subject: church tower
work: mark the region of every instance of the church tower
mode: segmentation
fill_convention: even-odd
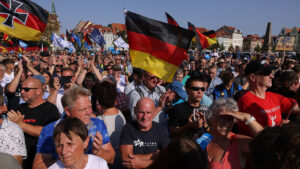
[[[51,14],[50,12],[49,15],[47,23],[47,26],[44,32],[43,33],[42,37],[41,39],[50,43],[52,32],[58,35],[60,35],[60,30],[61,26],[59,21],[58,19],[58,15],[56,13],[55,5],[54,0],[52,0]]]

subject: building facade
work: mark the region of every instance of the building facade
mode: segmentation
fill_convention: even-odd
[[[94,29],[98,29],[99,31],[102,35],[106,43],[105,45],[104,43],[104,50],[108,50],[108,48],[114,47],[114,43],[113,45],[114,40],[118,38],[119,37],[118,32],[122,31],[126,31],[126,27],[125,24],[114,23],[107,25],[109,26],[104,26],[92,23],[91,21],[83,21],[81,20],[75,27],[72,31],[74,33],[85,32],[85,31],[90,34]],[[95,44],[93,44],[93,46],[96,50],[100,50],[102,48]]]
[[[293,28],[282,28],[276,40],[276,44],[278,44],[278,40],[279,41],[281,37],[290,37],[295,39],[294,42],[293,46],[293,50],[291,50],[297,52],[295,53],[300,53],[300,28],[295,27]]]
[[[241,30],[238,29],[234,27],[224,25],[216,31],[216,35],[218,40],[219,45],[223,45],[225,49],[227,52],[231,45],[235,50],[237,48],[242,49],[243,45],[243,36]]]
[[[261,49],[263,44],[263,39],[256,34],[254,35],[246,35],[248,36],[244,37],[243,42],[243,51],[248,52],[254,52],[256,47],[259,46]]]

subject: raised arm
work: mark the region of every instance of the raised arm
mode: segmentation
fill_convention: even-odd
[[[18,61],[18,67],[19,69],[13,80],[11,82],[7,87],[7,91],[10,93],[15,93],[20,82],[23,71],[23,68],[22,61]]]

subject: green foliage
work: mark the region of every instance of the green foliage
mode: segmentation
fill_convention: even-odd
[[[254,50],[254,51],[259,52],[261,52],[261,48],[257,43],[257,45]]]
[[[234,48],[232,44],[231,44],[229,48],[227,49],[232,52],[234,51]]]
[[[225,48],[223,44],[224,43],[222,43],[219,48],[220,51],[223,51]]]

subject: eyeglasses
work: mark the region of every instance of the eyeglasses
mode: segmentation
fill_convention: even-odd
[[[193,91],[197,91],[201,90],[203,92],[207,89],[204,87],[191,87],[189,88]]]
[[[190,71],[188,69],[184,69],[184,71]]]
[[[20,91],[25,90],[23,91],[28,92],[33,89],[39,89],[37,88],[29,88],[25,87],[20,89],[22,90]]]
[[[152,80],[157,79],[159,78],[155,76],[151,76],[147,75],[148,79]]]

